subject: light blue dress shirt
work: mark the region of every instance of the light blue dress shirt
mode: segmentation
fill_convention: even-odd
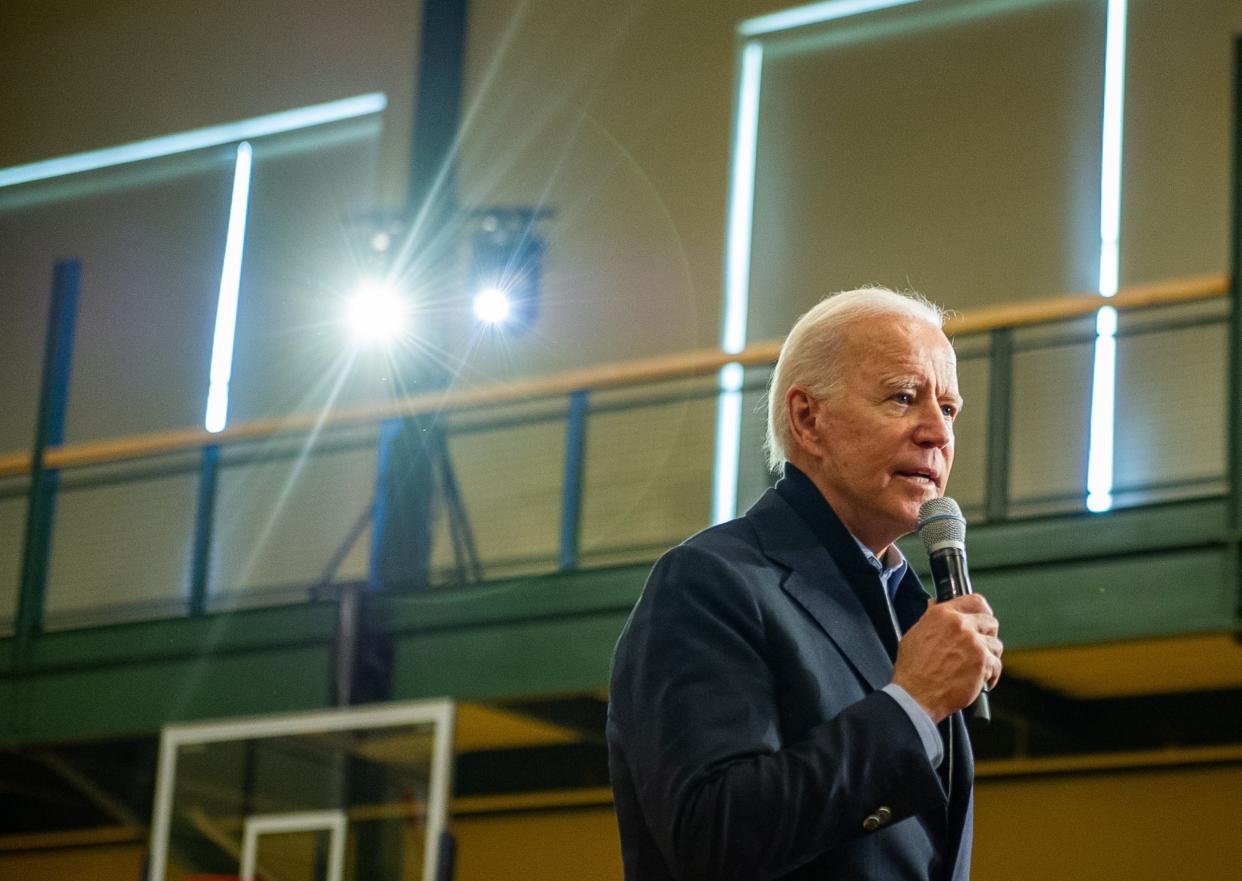
[[[907,714],[918,732],[932,767],[939,767],[944,757],[943,742],[935,724],[925,709],[901,685],[891,682],[881,689],[895,699]],[[890,545],[885,554],[887,564],[879,559],[874,553],[855,537],[851,535],[862,551],[869,564],[878,573],[885,592],[888,607],[894,628],[900,639],[901,633],[894,609],[893,602],[897,589],[909,566],[907,560],[896,545]]]

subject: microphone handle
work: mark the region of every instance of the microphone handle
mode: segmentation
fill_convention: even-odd
[[[964,548],[949,547],[936,551],[929,556],[938,601],[942,602],[973,593],[970,582]],[[987,687],[986,682],[975,699],[964,711],[967,720],[988,723],[991,719]]]

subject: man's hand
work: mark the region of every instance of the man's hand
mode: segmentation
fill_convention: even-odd
[[[936,723],[972,702],[986,681],[989,688],[994,687],[1001,676],[1003,646],[998,637],[999,624],[986,600],[980,594],[971,594],[943,602],[931,602],[924,616],[901,638],[892,681],[905,689],[929,714]]]

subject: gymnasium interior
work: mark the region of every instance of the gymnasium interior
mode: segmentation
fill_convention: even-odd
[[[6,1],[0,9],[0,409],[0,878],[16,881],[619,881],[623,876],[604,732],[611,652],[655,560],[686,537],[745,511],[774,481],[763,454],[765,390],[784,332],[824,295],[870,283],[921,293],[947,308],[964,399],[949,492],[966,512],[972,581],[996,611],[1007,651],[989,725],[971,728],[976,764],[973,876],[980,879],[1234,879],[1242,855],[1242,331],[1238,308],[1242,223],[1242,5],[1235,0],[261,0]],[[912,535],[900,547],[924,575],[927,555]]]

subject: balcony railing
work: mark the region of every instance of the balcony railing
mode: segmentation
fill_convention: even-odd
[[[763,421],[756,411],[781,343],[772,340],[735,355],[705,350],[612,364],[493,386],[417,395],[375,406],[241,423],[214,435],[195,429],[54,446],[0,457],[0,618],[9,616],[27,631],[303,600],[314,587],[366,579],[378,448],[386,425],[413,419],[430,420],[442,455],[437,477],[442,515],[433,520],[432,585],[647,560],[709,522],[718,368],[735,361],[747,367],[739,500],[754,499],[770,480],[757,449]],[[950,489],[975,523],[1083,511],[1095,312],[1104,301],[1083,293],[954,315],[946,329],[956,341],[965,408],[958,427],[958,454]],[[1119,309],[1115,497],[1120,507],[1224,494],[1228,491],[1231,325],[1228,277],[1215,274],[1123,289],[1109,304]],[[44,558],[21,565],[21,548],[44,548]],[[42,501],[43,523],[23,517]]]

